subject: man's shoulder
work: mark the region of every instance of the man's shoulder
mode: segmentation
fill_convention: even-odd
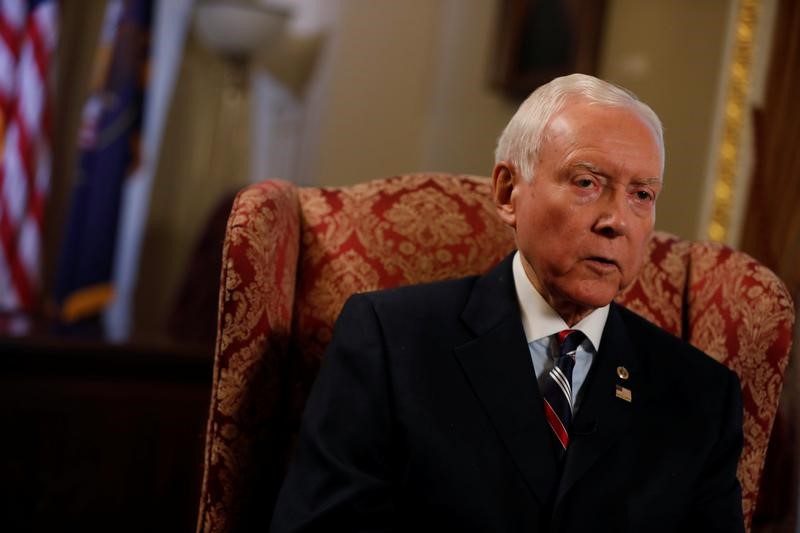
[[[376,309],[385,310],[406,310],[419,307],[426,308],[441,306],[450,306],[462,304],[467,300],[476,282],[480,278],[479,274],[465,277],[429,282],[425,282],[360,293],[353,297],[362,298],[370,302]]]
[[[465,333],[461,321],[461,316],[471,296],[473,287],[480,276],[471,276],[462,278],[410,285],[393,288],[355,294],[348,299],[337,322],[337,328],[342,321],[359,323],[361,327],[372,319],[386,337],[386,342],[392,345],[406,345],[420,339],[425,339],[428,344],[444,343],[464,337]]]
[[[695,346],[665,330],[636,313],[620,305],[616,305],[618,314],[625,324],[628,331],[651,367],[668,375],[674,375],[689,379],[696,377],[700,379],[707,379],[711,377],[722,379],[729,379],[732,371],[715,359]]]

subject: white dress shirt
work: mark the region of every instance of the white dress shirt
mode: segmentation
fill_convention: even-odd
[[[529,348],[536,377],[541,389],[542,381],[555,363],[554,358],[548,355],[548,350],[557,355],[558,348],[554,335],[565,329],[580,330],[586,337],[576,351],[576,359],[572,377],[572,404],[575,413],[580,405],[580,392],[595,356],[599,349],[609,310],[609,305],[596,309],[570,328],[566,323],[535,289],[524,270],[518,250],[513,259],[512,269],[517,296],[520,307],[522,322]]]

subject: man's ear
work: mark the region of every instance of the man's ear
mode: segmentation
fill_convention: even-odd
[[[515,173],[511,164],[504,161],[500,161],[495,166],[492,173],[492,194],[494,203],[498,214],[501,220],[512,228],[516,228],[516,217],[515,206],[513,200],[513,193],[515,185]]]

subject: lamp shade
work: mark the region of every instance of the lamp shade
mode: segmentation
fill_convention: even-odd
[[[196,4],[194,24],[199,39],[212,50],[227,57],[246,58],[266,46],[281,34],[289,15],[289,11],[285,9],[233,0],[201,0]]]

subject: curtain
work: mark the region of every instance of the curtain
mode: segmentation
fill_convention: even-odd
[[[800,289],[800,99],[797,91],[800,86],[800,3],[793,0],[780,0],[775,27],[771,61],[764,107],[755,113],[756,161],[740,248],[761,261],[775,272],[785,281],[793,295],[797,296]]]

